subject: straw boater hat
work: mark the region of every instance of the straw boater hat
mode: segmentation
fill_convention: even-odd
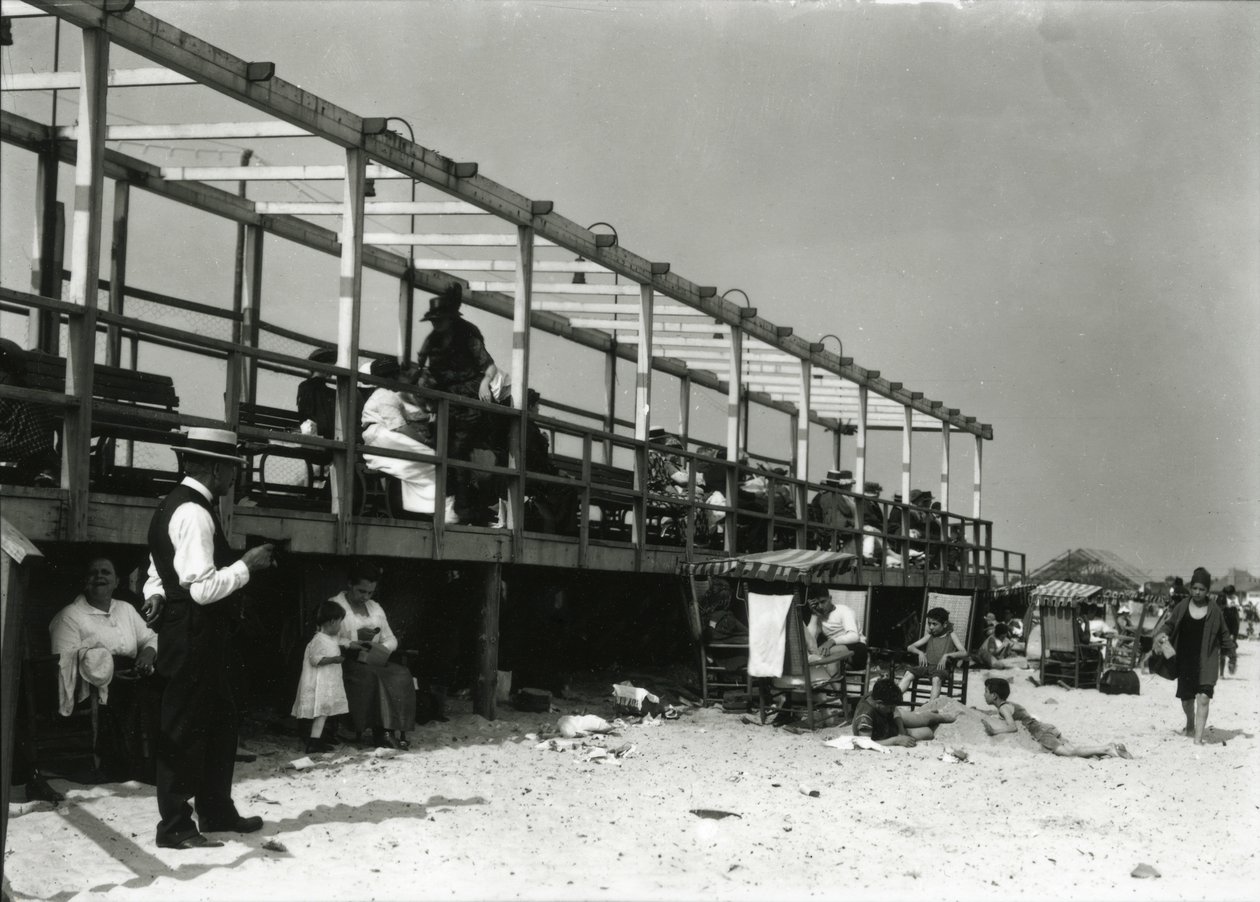
[[[853,486],[855,482],[852,472],[848,470],[837,470],[831,469],[828,472],[822,484],[843,488],[849,488]]]
[[[202,427],[190,427],[186,435],[186,440],[181,444],[169,446],[176,452],[177,456],[181,455],[230,461],[242,465],[246,463],[245,458],[239,455],[237,435],[232,430]]]
[[[870,481],[864,482],[864,493],[868,494],[873,493],[878,494],[882,492],[882,487],[878,482]]]

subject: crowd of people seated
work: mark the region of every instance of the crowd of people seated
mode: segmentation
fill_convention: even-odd
[[[59,459],[55,445],[55,432],[52,422],[42,407],[23,400],[0,397],[0,462],[11,465],[13,472],[11,481],[22,485],[55,486],[59,478]],[[0,338],[0,384],[21,388],[26,387],[26,368],[27,352],[11,340]]]

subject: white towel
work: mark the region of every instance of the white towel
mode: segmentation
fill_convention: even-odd
[[[103,647],[77,649],[61,653],[59,659],[59,714],[69,717],[76,704],[89,696],[92,685],[99,688],[99,701],[103,704],[108,703],[108,691],[114,672],[112,655]]]
[[[749,645],[748,672],[750,677],[781,677],[783,673],[786,633],[786,617],[794,595],[763,595],[750,592],[748,596],[749,630]]]

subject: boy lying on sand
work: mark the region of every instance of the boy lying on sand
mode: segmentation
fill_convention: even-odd
[[[1036,720],[1021,706],[1009,701],[1010,685],[1007,681],[999,678],[985,679],[985,701],[997,709],[997,717],[984,717],[981,722],[987,734],[991,736],[999,734],[1016,732],[1020,723],[1026,727],[1029,733],[1042,747],[1058,756],[1090,758],[1118,757],[1128,759],[1133,757],[1122,743],[1115,742],[1105,745],[1078,745],[1067,742],[1056,727]]]

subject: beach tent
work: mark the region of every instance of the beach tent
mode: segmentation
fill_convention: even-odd
[[[831,582],[846,572],[856,558],[854,554],[816,550],[785,549],[699,562],[688,562],[684,565],[693,587],[692,607],[699,607],[695,592],[699,582],[712,578],[729,579],[738,586],[734,594],[747,603],[749,634],[748,677],[758,685],[763,723],[768,712],[771,692],[782,698],[781,711],[804,717],[804,725],[813,728],[831,724],[832,709],[842,716],[846,702],[844,670],[835,675],[815,674],[807,661],[804,623],[809,619],[805,601],[808,584]],[[832,701],[815,701],[815,691],[827,690]]]

